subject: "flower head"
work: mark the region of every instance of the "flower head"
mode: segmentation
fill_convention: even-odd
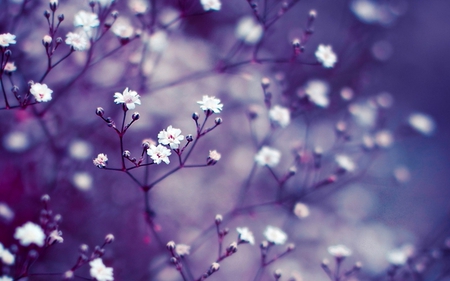
[[[73,50],[79,51],[83,51],[87,49],[88,45],[88,39],[84,35],[77,33],[69,32],[66,36],[66,38],[65,43],[73,48]]]
[[[317,49],[315,53],[315,55],[318,61],[322,63],[322,65],[326,68],[332,68],[335,64],[337,61],[337,57],[335,53],[333,51],[331,46],[330,45],[326,45],[320,44]]]
[[[158,137],[158,142],[161,144],[165,145],[169,145],[171,149],[176,149],[179,147],[180,143],[184,138],[183,134],[182,136],[181,134],[181,130],[176,128],[173,128],[171,125],[167,127],[167,130],[163,130],[159,132]]]
[[[266,146],[263,146],[260,151],[256,154],[255,159],[258,165],[263,166],[275,167],[279,162],[281,157],[281,153],[277,150]]]
[[[217,11],[221,9],[221,1],[219,0],[200,0],[200,1],[202,5],[204,10],[206,11],[213,10],[217,10]]]
[[[169,157],[171,155],[171,151],[164,146],[160,144],[157,146],[156,146],[152,144],[147,150],[147,154],[151,157],[155,164],[160,164],[162,160],[164,162],[167,164],[171,163],[170,162],[168,155]]]
[[[209,157],[208,155],[207,161],[208,165],[215,165],[221,158],[221,154],[219,153],[215,150],[210,150],[209,153]]]
[[[197,103],[200,104],[200,108],[205,111],[209,110],[215,113],[220,113],[222,110],[223,106],[224,105],[220,103],[220,99],[215,98],[214,96],[212,97],[210,97],[206,95],[204,95],[202,101],[198,101]]]
[[[50,89],[48,87],[46,84],[35,83],[31,86],[30,91],[30,93],[35,97],[36,101],[41,102],[46,102],[51,100],[52,98],[51,94],[54,92]]]
[[[91,266],[90,271],[90,275],[98,281],[110,281],[114,280],[113,275],[113,268],[107,267],[102,262],[101,258],[98,258],[93,260],[88,264]]]
[[[92,34],[92,29],[98,27],[100,23],[97,14],[91,12],[87,12],[82,10],[75,14],[74,21],[74,26],[77,27],[82,27],[83,29],[90,38]]]
[[[254,245],[255,240],[254,237],[253,233],[246,227],[242,227],[242,228],[239,227],[236,229],[239,235],[239,243],[248,243],[252,245]]]
[[[275,105],[271,110],[270,108],[269,115],[270,119],[278,124],[283,128],[289,125],[290,121],[290,113],[289,109],[278,105]]]
[[[118,18],[114,23],[111,29],[114,34],[120,38],[125,38],[123,39],[129,38],[132,36],[134,31],[128,19],[122,18]]]
[[[100,153],[93,161],[94,165],[100,168],[106,167],[108,159],[107,155],[102,153]]]
[[[318,106],[323,108],[328,107],[329,103],[328,94],[329,88],[327,83],[323,81],[319,80],[312,80],[307,83],[307,84],[304,90],[306,95],[308,96],[309,100]]]
[[[64,240],[62,236],[62,232],[57,230],[53,230],[48,236],[48,244],[51,245],[57,242],[58,243],[63,243]]]
[[[280,245],[284,244],[287,240],[287,234],[280,229],[269,225],[270,226],[267,226],[265,232],[264,230],[264,235],[267,240],[268,241],[274,244],[278,244]]]
[[[135,109],[135,104],[141,104],[140,97],[137,93],[136,91],[132,91],[127,88],[123,91],[123,94],[116,92],[114,96],[115,98],[114,102],[117,104],[121,103],[125,104],[128,109],[130,110]]]
[[[4,47],[8,47],[11,44],[16,44],[15,37],[16,39],[16,36],[12,34],[8,33],[3,33],[5,34],[0,34],[0,46]]]
[[[352,251],[347,247],[345,245],[339,244],[340,245],[336,245],[328,247],[328,253],[333,256],[337,258],[344,258],[350,256],[352,253]]]
[[[182,256],[189,255],[190,253],[190,248],[192,248],[188,245],[182,244],[176,244],[175,249],[175,253],[176,251],[177,255]]]
[[[15,239],[19,240],[19,243],[23,246],[29,246],[30,244],[34,244],[40,247],[44,246],[45,236],[44,232],[40,226],[31,222],[26,222],[23,226],[19,227],[16,228],[14,236]]]

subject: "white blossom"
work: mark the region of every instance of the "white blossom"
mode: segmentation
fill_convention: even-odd
[[[31,222],[26,222],[23,226],[19,227],[16,228],[14,236],[15,239],[19,240],[19,243],[23,246],[29,246],[30,244],[34,244],[40,247],[44,246],[45,236],[44,232],[40,226]]]
[[[128,5],[131,10],[136,14],[142,14],[146,12],[148,8],[148,4],[147,1],[141,0],[132,0],[127,3],[129,3]]]
[[[253,233],[246,227],[239,227],[236,229],[239,235],[239,241],[242,242],[248,243],[252,245],[254,245],[255,241]]]
[[[164,146],[160,144],[157,146],[156,146],[152,144],[148,150],[147,148],[147,153],[152,159],[154,163],[159,164],[163,161],[164,162],[167,164],[171,163],[170,162],[168,155],[169,157],[171,155],[171,151]]]
[[[113,268],[107,267],[103,264],[102,258],[98,258],[93,260],[89,263],[90,267],[90,275],[98,281],[110,281],[114,280],[113,275]]]
[[[73,50],[79,51],[83,51],[87,49],[88,47],[88,40],[85,35],[78,33],[69,32],[68,34],[67,32],[65,43],[73,48]]]
[[[216,162],[220,160],[221,158],[221,154],[219,153],[215,150],[211,150],[210,149],[208,158],[211,159],[211,160]]]
[[[177,255],[182,256],[189,255],[190,253],[190,248],[192,248],[188,245],[182,244],[176,244],[175,249],[175,253],[176,251]]]
[[[11,44],[16,44],[16,39],[15,41],[16,36],[10,33],[3,33],[5,34],[0,34],[0,46],[4,47],[8,47]]]
[[[5,203],[0,202],[0,217],[8,222],[12,220],[13,219],[15,215],[12,209]]]
[[[346,171],[351,172],[355,170],[356,169],[356,165],[352,159],[349,156],[340,154],[342,155],[336,155],[335,160],[340,168]]]
[[[349,256],[353,253],[352,252],[349,248],[344,245],[340,244],[332,246],[330,246],[328,248],[328,253],[333,256],[337,258],[344,258]]]
[[[140,97],[137,93],[136,91],[129,90],[128,86],[123,92],[122,94],[118,92],[117,91],[114,95],[115,100],[113,101],[117,104],[121,103],[125,104],[128,109],[130,110],[135,109],[135,104],[141,104]]]
[[[436,128],[435,122],[434,122],[433,118],[428,115],[421,113],[414,113],[409,116],[408,121],[409,125],[414,129],[420,133],[424,135],[429,136],[433,134]]]
[[[176,149],[179,147],[180,143],[184,138],[183,134],[182,136],[181,134],[181,130],[176,128],[173,128],[171,125],[167,127],[167,130],[163,130],[159,132],[158,137],[158,142],[161,144],[165,145],[169,145],[171,149]]]
[[[263,28],[253,17],[249,16],[245,16],[239,21],[235,32],[237,38],[243,41],[248,44],[254,44],[258,42],[261,38],[263,34]]]
[[[46,102],[51,100],[52,98],[51,94],[54,92],[50,89],[48,87],[46,84],[35,83],[31,86],[30,91],[30,93],[35,97],[36,101],[41,102]]]
[[[57,242],[58,243],[63,243],[64,239],[62,237],[62,232],[57,230],[53,230],[48,236],[48,245],[51,245]]]
[[[264,230],[264,235],[267,240],[268,241],[272,243],[281,245],[285,243],[287,240],[287,234],[280,229],[276,227],[272,226],[268,225],[270,226],[267,226],[265,232]]]
[[[205,111],[209,110],[215,113],[220,113],[223,107],[223,104],[220,103],[220,99],[215,98],[214,96],[210,97],[211,96],[204,95],[202,101],[198,101],[197,103],[200,104],[200,108]]]
[[[0,258],[4,264],[9,265],[13,265],[15,261],[15,256],[7,249],[0,250]],[[1,247],[1,243],[0,245]]]
[[[315,55],[318,61],[322,63],[322,65],[326,68],[332,68],[335,64],[337,61],[337,57],[335,53],[333,51],[331,46],[330,45],[326,45],[320,44],[317,49],[315,53]]]
[[[74,22],[74,26],[77,27],[82,27],[85,32],[86,32],[87,36],[92,37],[92,29],[98,27],[100,23],[97,14],[81,10],[76,15],[75,13]]]
[[[349,112],[353,115],[356,120],[356,122],[360,125],[364,127],[373,127],[376,123],[378,115],[378,111],[376,107],[372,103],[368,102],[363,102],[365,103],[356,103],[350,104],[348,108]]]
[[[98,154],[97,157],[93,160],[93,164],[98,167],[101,168],[106,167],[108,159],[107,155],[102,153]]]
[[[277,123],[278,124],[283,128],[289,125],[290,121],[290,113],[289,109],[278,105],[275,105],[269,112],[269,117],[272,121]]]
[[[304,90],[306,95],[308,96],[309,100],[318,106],[323,108],[328,107],[329,103],[328,93],[329,91],[329,87],[327,83],[321,80],[310,80],[306,85]]]
[[[111,28],[112,32],[117,36],[120,38],[125,38],[123,39],[129,38],[132,36],[134,31],[132,26],[131,25],[129,20],[121,17],[116,20]]]
[[[9,73],[13,72],[17,70],[17,67],[16,67],[14,62],[7,62],[5,65],[4,70],[5,72],[9,72]]]
[[[295,206],[293,211],[296,216],[301,219],[308,217],[310,214],[310,212],[308,206],[305,204],[298,202]]]
[[[217,11],[221,9],[221,1],[219,0],[200,0],[200,1],[202,5],[204,10],[206,11],[213,10],[217,10]]]
[[[281,156],[281,152],[277,150],[270,147],[264,146],[263,146],[260,151],[256,154],[255,159],[256,163],[261,166],[265,166],[274,167],[279,163]]]

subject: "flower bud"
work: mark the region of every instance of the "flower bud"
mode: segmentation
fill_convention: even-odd
[[[122,157],[129,158],[131,155],[130,151],[126,150],[125,150],[122,155],[124,156]]]
[[[49,46],[52,41],[52,37],[48,35],[45,35],[42,40],[44,46]]]
[[[116,10],[115,10],[111,12],[111,16],[115,19],[119,16],[119,12]]]
[[[266,77],[264,77],[263,79],[262,77],[261,84],[263,89],[267,89],[270,85],[270,79]]]
[[[12,55],[12,51],[8,49],[8,50],[5,51],[4,54],[6,57],[10,57]]]
[[[210,274],[211,274],[219,270],[220,268],[220,264],[215,262],[213,263],[212,264],[210,268],[209,273]]]
[[[282,273],[280,269],[276,269],[278,270],[275,270],[274,275],[274,277],[278,280],[280,278],[281,278]]]
[[[50,16],[50,12],[47,10],[44,11],[44,15],[48,20]]]
[[[215,222],[217,226],[218,225],[222,223],[221,222],[223,221],[223,218],[221,214],[217,214],[215,218]]]
[[[137,120],[140,118],[140,114],[138,112],[134,112],[136,113],[133,113],[132,118],[135,122]]]
[[[112,243],[113,242],[115,238],[113,234],[107,234],[105,238],[105,243],[108,244]]]
[[[58,18],[59,22],[62,22],[64,19],[64,14],[60,14],[59,16],[58,14]]]
[[[61,37],[57,37],[55,41],[56,41],[56,44],[60,44],[64,41],[63,40]]]
[[[215,124],[218,125],[219,125],[223,122],[222,119],[223,118],[217,117],[215,120]]]
[[[81,253],[87,253],[89,249],[89,246],[87,244],[84,244],[80,245],[79,249]]]
[[[45,203],[49,201],[50,201],[50,196],[47,194],[46,194],[41,197],[41,201]]]
[[[193,141],[193,137],[192,134],[190,134],[186,136],[186,141],[188,142],[192,142]]]
[[[96,111],[96,115],[100,116],[101,118],[104,114],[104,109],[101,107],[97,107]]]
[[[174,250],[176,245],[174,241],[169,241],[166,245],[166,246],[169,251],[173,251]]]
[[[192,119],[196,121],[199,119],[199,114],[196,112],[195,111],[192,115]]]

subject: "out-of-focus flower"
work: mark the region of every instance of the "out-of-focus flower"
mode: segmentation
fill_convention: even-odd
[[[7,248],[6,250],[1,242],[0,245],[0,261],[1,259],[3,263],[7,265],[13,265],[15,261],[15,257]]]
[[[217,11],[221,9],[221,1],[219,0],[200,0],[200,1],[202,5],[204,10],[206,11],[213,10],[217,10]]]
[[[15,214],[14,213],[12,209],[5,203],[1,203],[0,201],[0,219],[2,219],[8,222],[12,220],[13,219]]]
[[[384,148],[388,148],[392,146],[394,141],[394,138],[392,134],[389,130],[380,130],[382,131],[378,131],[375,135],[375,142],[379,147]]]
[[[308,96],[309,100],[318,106],[323,108],[328,107],[329,103],[328,93],[329,89],[329,87],[327,83],[321,80],[310,80],[306,85],[304,90],[306,95]]]
[[[182,244],[176,244],[175,249],[175,253],[176,251],[177,255],[182,256],[189,255],[190,253],[190,248],[192,248],[188,245]]]
[[[398,183],[405,183],[409,181],[411,179],[411,175],[409,169],[403,166],[399,166],[394,169],[394,176]]]
[[[85,191],[90,189],[92,186],[92,181],[93,181],[92,177],[89,173],[85,172],[76,172],[78,173],[74,173],[72,180],[74,186],[81,190]]]
[[[344,258],[349,256],[353,253],[352,252],[349,248],[344,245],[340,244],[339,244],[337,245],[336,245],[328,247],[328,253],[333,256],[337,258]]]
[[[274,167],[279,163],[281,156],[281,152],[277,150],[270,147],[264,146],[263,146],[260,151],[256,154],[255,159],[256,163],[261,166],[265,166]]]
[[[27,149],[30,145],[30,141],[29,137],[26,133],[19,131],[12,131],[5,136],[3,140],[3,144],[6,149],[13,152],[21,152]]]
[[[145,13],[148,9],[148,5],[147,1],[141,0],[132,0],[127,3],[129,3],[128,5],[131,10],[136,14],[141,14]]]
[[[273,121],[280,125],[283,128],[289,125],[290,121],[290,113],[289,109],[278,105],[275,105],[269,112],[269,118]]]
[[[415,252],[414,246],[410,244],[408,244],[399,248],[389,251],[386,256],[388,262],[392,264],[392,265],[399,266],[405,265],[408,259],[414,255],[414,250]]]
[[[349,87],[344,87],[343,89],[342,87],[340,94],[342,98],[342,99],[347,101],[352,99],[354,95],[354,91]]]
[[[23,246],[29,246],[30,244],[34,244],[40,247],[44,246],[45,236],[44,232],[40,226],[31,222],[26,222],[23,226],[19,227],[16,228],[14,236],[15,239],[19,240],[19,243]]]
[[[287,240],[287,234],[280,229],[276,227],[272,226],[268,225],[270,226],[267,226],[265,232],[264,230],[264,235],[267,240],[268,241],[274,244],[278,244],[280,245],[284,244]]]
[[[113,268],[105,266],[101,258],[97,258],[90,262],[89,264],[91,268],[90,269],[90,275],[98,281],[110,281],[114,280],[113,275]]]
[[[150,50],[154,52],[158,52],[158,53],[163,51],[167,48],[168,44],[167,33],[163,31],[158,31],[154,33],[153,33],[148,40],[149,40],[149,44]]]
[[[298,202],[295,206],[293,211],[296,216],[301,219],[308,217],[310,214],[310,212],[308,206],[305,204]]]
[[[360,125],[364,127],[372,127],[375,125],[378,115],[376,106],[369,102],[364,102],[366,103],[356,103],[350,104],[348,108],[349,112],[353,115],[356,120],[356,122]]]
[[[97,157],[93,160],[93,164],[98,167],[101,168],[106,167],[108,159],[107,155],[102,153],[98,154]]]
[[[65,43],[73,48],[73,50],[79,51],[83,51],[87,49],[88,45],[88,40],[85,35],[84,35],[77,33],[69,32],[66,36],[66,38]]]
[[[4,47],[8,47],[11,44],[16,44],[16,39],[15,41],[16,36],[10,33],[3,33],[5,34],[0,34],[0,46]]]
[[[147,149],[147,153],[152,159],[156,164],[160,164],[162,161],[169,165],[170,161],[168,156],[172,155],[171,154],[171,151],[164,146],[160,144],[158,146],[152,145],[151,144],[149,149]]]
[[[346,171],[351,172],[355,170],[356,169],[356,165],[350,157],[346,155],[342,155],[336,155],[335,160],[340,168]]]
[[[220,99],[215,98],[214,96],[210,97],[211,96],[204,95],[202,101],[198,101],[197,103],[200,104],[200,108],[205,111],[209,110],[215,113],[220,113],[222,110],[223,106],[224,105],[220,103]]]
[[[77,27],[82,27],[83,29],[89,37],[92,37],[92,29],[98,27],[100,23],[97,14],[81,10],[76,15],[75,13],[74,22],[74,26]]]
[[[132,26],[131,25],[129,20],[125,18],[119,17],[114,23],[111,29],[114,34],[120,38],[127,39],[125,38],[130,38],[133,34],[134,30]]]
[[[86,159],[91,156],[92,150],[92,145],[89,143],[85,141],[81,140],[76,140],[72,141],[68,149],[71,157],[81,160]]]
[[[10,73],[11,73],[17,70],[17,67],[16,67],[14,62],[7,62],[4,68],[4,71]]]
[[[409,116],[408,121],[409,125],[414,129],[420,133],[424,135],[429,136],[433,134],[435,132],[436,126],[434,121],[433,118],[428,115],[421,113],[414,113]]]
[[[0,281],[13,281],[13,278],[6,276],[2,276],[1,278],[0,276]]]
[[[62,232],[57,230],[53,230],[48,236],[48,245],[51,245],[57,242],[58,243],[63,243],[64,240],[62,236]]]
[[[318,61],[322,63],[322,65],[326,68],[332,68],[335,64],[337,61],[337,57],[335,53],[333,51],[331,46],[330,45],[326,45],[320,44],[317,49],[315,53],[315,55]]]
[[[248,243],[252,245],[254,245],[255,241],[253,233],[246,227],[239,227],[236,229],[238,233],[238,238],[240,243]]]
[[[355,14],[358,19],[365,23],[375,23],[379,21],[381,13],[379,5],[372,1],[368,0],[354,0],[351,4],[350,8],[354,14]]]
[[[183,134],[182,136],[181,134],[181,130],[176,128],[173,128],[171,125],[167,127],[167,130],[163,130],[159,132],[158,137],[158,142],[161,144],[165,145],[169,145],[171,149],[176,149],[179,147],[180,143],[184,138]]]
[[[255,21],[253,17],[249,16],[246,16],[239,20],[235,33],[237,38],[243,41],[248,44],[254,44],[258,42],[261,38],[263,34],[263,27],[259,23]]]
[[[30,91],[30,93],[35,97],[36,101],[41,102],[46,102],[51,100],[52,98],[51,94],[54,92],[50,89],[48,87],[46,84],[35,83],[31,86]]]
[[[113,101],[117,104],[124,103],[128,109],[131,110],[135,109],[135,104],[141,104],[140,97],[137,93],[136,91],[129,90],[128,86],[123,92],[122,94],[118,92],[117,91],[114,95],[115,100]]]

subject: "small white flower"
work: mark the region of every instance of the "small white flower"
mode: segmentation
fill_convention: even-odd
[[[6,276],[2,276],[1,278],[0,276],[0,281],[13,281],[13,278]]]
[[[54,92],[50,89],[48,87],[46,84],[35,83],[31,86],[30,91],[30,93],[35,97],[36,101],[41,102],[46,102],[51,100],[52,98],[51,94]]]
[[[347,247],[341,244],[337,245],[336,245],[328,247],[328,253],[333,256],[337,258],[344,258],[350,256],[352,253],[352,251]]]
[[[19,240],[19,243],[23,246],[29,246],[30,244],[34,244],[40,247],[44,246],[45,236],[44,232],[40,226],[31,222],[26,222],[23,226],[19,227],[16,228],[14,236],[15,239]]]
[[[221,158],[221,154],[219,153],[215,150],[210,150],[209,153],[208,160],[210,160],[216,162],[220,160]]]
[[[50,44],[52,41],[52,37],[49,35],[45,35],[43,38],[43,42],[46,44]]]
[[[171,154],[171,151],[164,146],[160,144],[158,146],[152,145],[151,144],[149,149],[147,149],[147,153],[152,159],[156,164],[160,164],[161,162],[162,161],[169,165],[170,161],[168,156],[172,155]]]
[[[101,258],[97,258],[90,262],[89,265],[91,266],[90,271],[90,275],[98,281],[110,281],[114,280],[113,275],[113,268],[107,267],[103,264],[103,262]]]
[[[93,160],[93,164],[98,167],[101,168],[106,167],[108,159],[107,155],[105,154],[101,153]]]
[[[217,11],[221,9],[221,1],[219,0],[200,0],[200,1],[202,5],[204,10],[206,11],[213,10],[217,10]]]
[[[4,68],[5,73],[6,72],[10,72],[9,73],[13,72],[17,70],[17,67],[16,67],[14,62],[7,62]]]
[[[77,33],[69,32],[66,36],[66,38],[65,43],[73,48],[73,50],[79,51],[83,51],[87,49],[88,47],[88,40],[85,35],[84,35]]]
[[[235,33],[237,38],[243,41],[248,44],[254,44],[258,42],[261,38],[263,34],[263,27],[257,22],[256,22],[254,18],[250,16],[244,16],[238,23]]]
[[[86,33],[90,38],[92,35],[92,29],[98,27],[100,23],[97,14],[89,12],[84,11],[82,10],[75,14],[74,21],[74,26],[77,27],[82,27]]]
[[[281,156],[281,152],[275,149],[265,146],[263,146],[260,151],[256,154],[255,159],[258,165],[263,166],[267,165],[267,166],[271,167],[275,167],[279,163]]]
[[[332,68],[335,64],[337,61],[337,57],[335,53],[333,51],[331,46],[330,45],[326,45],[320,44],[317,49],[315,53],[315,55],[318,61],[322,63],[322,65],[326,68]]]
[[[0,251],[0,258],[3,262],[4,264],[9,265],[13,265],[15,261],[15,257],[9,250],[5,249],[1,250]],[[0,280],[1,281],[1,278]]]
[[[268,241],[274,244],[278,244],[280,245],[284,244],[287,240],[287,234],[280,229],[269,225],[270,226],[267,226],[265,232],[264,230],[264,235],[267,240]]]
[[[310,213],[308,206],[305,204],[299,202],[295,204],[294,211],[293,211],[296,216],[300,219],[302,219],[307,217],[311,214]]]
[[[318,106],[323,108],[328,107],[329,103],[328,93],[329,91],[329,87],[327,83],[323,81],[319,80],[310,80],[306,85],[304,90],[306,95],[308,96],[309,100]]]
[[[114,96],[115,100],[113,101],[117,104],[122,103],[124,103],[129,110],[131,110],[135,109],[135,104],[141,104],[140,97],[137,93],[136,91],[132,91],[127,88],[123,91],[123,94],[116,92]]]
[[[220,113],[223,107],[223,104],[220,103],[220,99],[215,98],[214,96],[210,97],[206,95],[204,95],[202,101],[198,101],[197,103],[200,104],[200,108],[205,111],[209,110],[215,113]]]
[[[290,113],[289,109],[278,105],[275,105],[269,112],[269,118],[274,122],[278,123],[283,128],[289,125],[290,121]]]
[[[242,228],[239,227],[236,229],[239,235],[239,242],[243,242],[248,243],[252,245],[254,245],[255,241],[253,233],[246,227],[242,227]]]
[[[133,34],[134,31],[132,26],[131,25],[129,20],[124,18],[118,18],[114,23],[111,29],[114,34],[120,38],[127,39],[125,38],[130,38]]]
[[[165,145],[169,145],[171,149],[176,149],[179,147],[180,143],[184,138],[183,134],[182,136],[181,134],[181,130],[176,128],[173,128],[171,125],[167,127],[167,131],[165,130],[160,131],[158,135],[158,142],[161,144]]]
[[[350,157],[346,155],[336,155],[335,160],[340,168],[346,171],[351,172],[355,170],[356,169],[356,165]]]
[[[435,122],[434,122],[433,118],[428,115],[421,113],[414,113],[409,116],[408,121],[409,125],[414,129],[420,133],[424,135],[429,136],[433,134],[436,128]]]
[[[63,243],[64,239],[62,237],[62,232],[57,230],[53,230],[48,236],[48,245],[51,245],[57,242],[58,243]]]
[[[4,47],[8,47],[11,44],[16,44],[15,37],[16,39],[16,36],[12,34],[8,33],[3,33],[5,34],[0,34],[0,46]]]
[[[182,256],[189,255],[190,253],[190,248],[192,248],[188,245],[182,244],[176,244],[175,249],[175,253],[176,251],[177,255]]]

